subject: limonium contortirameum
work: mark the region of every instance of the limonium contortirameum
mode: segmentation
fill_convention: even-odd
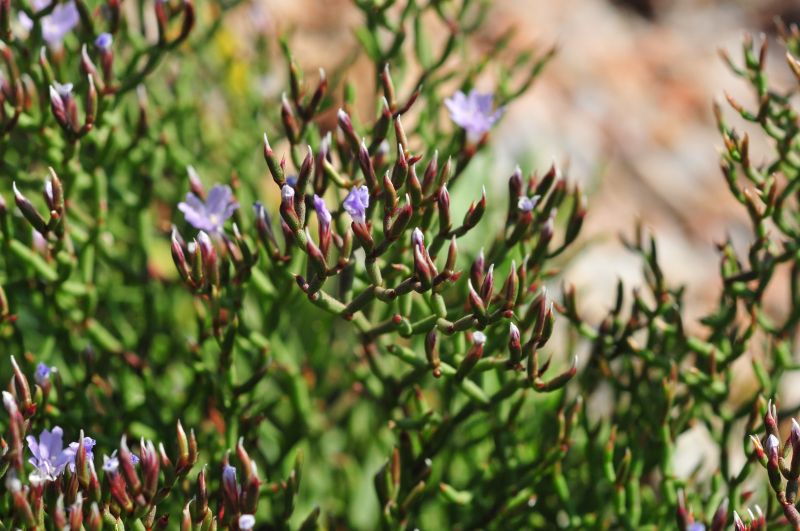
[[[47,44],[54,47],[59,47],[67,33],[73,29],[78,23],[80,19],[79,13],[74,1],[70,0],[71,1],[58,3],[51,13],[41,18],[40,21],[42,33],[42,37]],[[56,2],[58,0],[32,0],[31,5],[34,11],[38,12],[50,6],[52,2]],[[34,22],[26,13],[20,12],[19,19],[22,26],[29,31],[34,28]]]
[[[461,91],[457,91],[451,98],[445,99],[445,104],[450,113],[451,119],[466,131],[469,140],[475,142],[488,132],[504,112],[503,106],[493,111],[493,93],[480,93],[473,89],[467,96]]]
[[[363,185],[361,186],[352,188],[343,203],[343,206],[345,210],[352,218],[355,223],[365,223],[366,211],[369,205],[369,192],[367,186]]]
[[[224,222],[231,217],[239,205],[234,199],[230,187],[226,185],[215,185],[209,192],[204,202],[198,196],[191,192],[187,193],[185,202],[178,203],[178,208],[184,214],[186,221],[196,228],[211,234],[222,233]]]

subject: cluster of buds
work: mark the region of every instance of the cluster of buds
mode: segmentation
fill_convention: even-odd
[[[173,460],[162,445],[140,438],[136,454],[132,452],[124,435],[117,450],[103,457],[102,469],[95,469],[94,454],[97,450],[95,440],[81,432],[76,441],[63,447],[61,428],[45,429],[37,438],[28,434],[37,412],[37,402],[42,396],[41,385],[49,383],[54,369],[40,364],[36,371],[36,388],[33,392],[26,376],[12,356],[14,376],[3,396],[3,403],[8,416],[8,432],[2,440],[2,469],[7,490],[11,496],[11,523],[32,528],[41,525],[45,518],[52,518],[59,528],[98,530],[110,522],[140,524],[149,529],[168,528],[170,515],[157,510],[160,503],[179,489],[175,487],[185,481],[198,459],[197,442],[193,431],[186,433],[178,421],[176,430],[177,454]],[[234,530],[254,529],[262,481],[241,439],[234,450],[240,466],[234,467],[226,455],[221,464],[219,495],[212,495],[207,488],[207,467],[198,474],[194,498],[184,505],[181,520],[182,529],[206,529],[221,525]],[[285,518],[290,516],[299,487],[302,457],[299,453],[294,469],[285,483],[275,487],[286,491]],[[27,442],[33,473],[26,473],[23,440]],[[211,499],[219,499],[219,508],[214,512],[208,507]],[[316,519],[318,510],[308,518]]]
[[[800,513],[796,507],[798,491],[800,484],[800,424],[793,418],[790,434],[781,448],[781,438],[778,425],[777,406],[770,400],[764,418],[764,425],[766,429],[766,435],[763,441],[754,435],[750,436],[756,458],[767,471],[770,485],[788,523],[796,528],[800,528]],[[791,459],[787,457],[791,451]]]

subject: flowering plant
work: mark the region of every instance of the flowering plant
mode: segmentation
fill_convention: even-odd
[[[758,109],[728,100],[739,117],[760,127],[775,145],[774,154],[760,165],[751,160],[748,135],[739,135],[715,109],[723,141],[722,170],[734,198],[744,206],[752,223],[751,247],[745,261],[728,241],[721,245],[721,304],[692,333],[686,325],[681,287],[669,286],[658,260],[656,240],[638,229],[628,247],[643,257],[647,284],[627,297],[621,282],[609,314],[598,323],[585,318],[573,286],[558,287],[587,216],[587,197],[557,165],[530,174],[517,167],[499,188],[474,163],[489,158],[494,129],[536,79],[555,51],[516,53],[491,65],[487,59],[511,50],[503,37],[482,50],[473,39],[488,15],[486,2],[354,2],[363,19],[355,34],[376,83],[357,87],[346,81],[346,67],[308,82],[289,45],[301,36],[280,38],[280,59],[270,33],[251,36],[264,60],[249,66],[265,76],[284,64],[287,92],[267,95],[258,74],[232,84],[225,77],[229,13],[251,7],[241,0],[140,0],[129,6],[117,0],[0,1],[0,364],[7,375],[0,426],[0,529],[437,529],[634,529],[762,529],[768,524],[799,526],[800,427],[778,424],[797,413],[772,401],[785,372],[797,369],[798,284],[797,113],[790,98],[769,87],[765,72],[766,49],[745,41],[743,66],[728,58],[732,71],[753,85]],[[676,440],[699,422],[708,428],[721,464],[712,477],[678,477],[674,467]],[[777,320],[764,307],[764,292],[784,265],[792,271],[788,314]],[[765,353],[752,361],[759,389],[741,397],[733,384],[734,363],[757,346]],[[781,27],[790,70],[800,79],[800,30]],[[610,414],[594,419],[587,402],[610,393]],[[744,441],[744,465],[730,458],[737,440]],[[432,38],[428,20],[446,34],[442,41]]]

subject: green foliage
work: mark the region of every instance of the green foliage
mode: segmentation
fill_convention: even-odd
[[[753,235],[745,261],[729,241],[720,245],[722,289],[718,308],[702,320],[704,334],[688,333],[683,310],[683,288],[669,286],[658,261],[656,240],[639,229],[627,246],[645,262],[646,289],[619,289],[612,310],[599,324],[583,320],[573,287],[555,304],[550,295],[584,222],[587,200],[555,167],[528,177],[515,170],[504,196],[475,187],[485,181],[492,124],[534,81],[555,51],[512,53],[509,33],[480,49],[473,38],[489,17],[489,2],[353,2],[363,17],[353,35],[371,66],[366,80],[353,76],[352,56],[330,72],[309,77],[291,49],[304,36],[252,33],[248,60],[231,43],[228,12],[247,7],[240,1],[141,0],[61,1],[45,7],[0,1],[0,353],[9,384],[3,396],[0,528],[229,529],[438,529],[664,528],[701,522],[717,530],[749,506],[760,462],[767,470],[770,491],[755,494],[764,507],[739,529],[800,522],[795,504],[800,466],[800,430],[781,438],[776,418],[794,414],[768,405],[785,373],[799,368],[793,358],[799,318],[797,116],[789,96],[770,88],[764,69],[765,51],[745,41],[743,66],[730,67],[753,86],[759,107],[752,112],[730,99],[741,118],[759,125],[776,149],[762,165],[750,161],[748,136],[737,134],[715,110],[725,146],[721,167],[733,194],[751,216]],[[720,469],[712,479],[675,477],[676,439],[696,424],[706,425],[720,455]],[[790,269],[789,314],[781,321],[767,315],[763,296],[781,268]],[[752,353],[759,390],[745,396],[734,384],[734,364]],[[52,451],[70,462],[50,461],[24,439],[32,435],[43,448],[58,426],[72,449]],[[783,31],[789,65],[800,79],[800,36],[795,27]],[[57,10],[70,8],[77,16],[58,43],[49,34]],[[463,108],[480,97],[473,87],[490,79],[497,109]],[[283,97],[264,95],[259,78],[287,70]],[[610,388],[611,415],[590,419],[587,403]],[[734,470],[734,439],[744,440],[747,463]],[[580,369],[573,353],[583,340],[591,353]],[[28,32],[19,23],[20,12],[32,20]]]

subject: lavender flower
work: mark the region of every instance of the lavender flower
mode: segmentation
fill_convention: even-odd
[[[686,531],[705,531],[706,529],[705,525],[703,523],[699,522],[692,522],[687,526]]]
[[[79,442],[71,442],[67,448],[63,450],[63,458],[65,459],[65,463],[69,466],[70,470],[74,472],[75,468],[75,461],[79,447]],[[90,437],[84,437],[84,449],[87,460],[92,461],[93,459],[93,455],[92,450],[96,444],[96,441]]]
[[[451,119],[466,131],[473,141],[486,133],[502,115],[504,111],[502,107],[492,112],[493,97],[492,93],[479,93],[473,89],[468,96],[461,91],[456,92],[452,98],[445,99],[445,104],[449,111]]]
[[[253,529],[256,521],[254,515],[248,514],[244,514],[239,517],[238,523],[239,529],[244,530],[248,530]]]
[[[69,457],[65,452],[63,448],[63,430],[57,426],[51,431],[46,429],[42,431],[37,442],[36,437],[30,436],[26,437],[27,445],[33,456],[28,461],[36,468],[33,474],[38,479],[46,481],[50,481],[55,480],[57,476],[61,474],[69,461]],[[72,457],[74,463],[74,453]]]
[[[49,15],[42,17],[40,21],[43,39],[49,45],[55,47],[59,47],[67,33],[73,29],[78,23],[80,19],[79,14],[74,1],[70,1],[58,4]],[[34,26],[33,20],[26,14],[20,11],[19,20],[22,26],[29,32]],[[48,7],[54,0],[32,0],[31,4],[34,10],[38,12]]]
[[[110,456],[106,455],[103,456],[103,463],[102,467],[105,472],[111,474],[116,474],[118,471],[120,465],[116,450],[114,450]],[[130,460],[133,465],[137,465],[141,459],[134,454],[130,454]]]
[[[179,210],[184,213],[186,221],[198,229],[211,233],[222,233],[224,222],[233,215],[234,211],[240,206],[233,200],[231,188],[226,185],[215,185],[209,192],[205,202],[200,199],[193,193],[187,193],[185,202],[178,203]]]
[[[473,333],[472,337],[473,343],[477,345],[481,345],[485,344],[486,340],[486,336],[483,332],[477,331]]]
[[[539,194],[531,197],[520,197],[518,201],[518,207],[520,211],[525,212],[531,212],[535,208],[540,198]]]
[[[366,210],[369,205],[369,193],[367,187],[363,185],[359,187],[351,189],[343,203],[343,207],[356,223],[365,223]]]
[[[62,84],[54,81],[51,87],[51,96],[55,94],[58,98],[64,101],[71,97],[73,88],[73,83],[64,83]]]
[[[43,387],[50,382],[50,375],[57,369],[54,367],[50,367],[43,363],[39,363],[34,374],[34,378],[37,384]]]
[[[315,208],[320,225],[324,227],[328,227],[331,223],[332,217],[329,210],[327,208],[324,199],[315,194],[313,199]]]
[[[106,32],[102,33],[95,39],[94,43],[97,48],[102,51],[108,51],[113,43],[113,38],[111,34]]]

